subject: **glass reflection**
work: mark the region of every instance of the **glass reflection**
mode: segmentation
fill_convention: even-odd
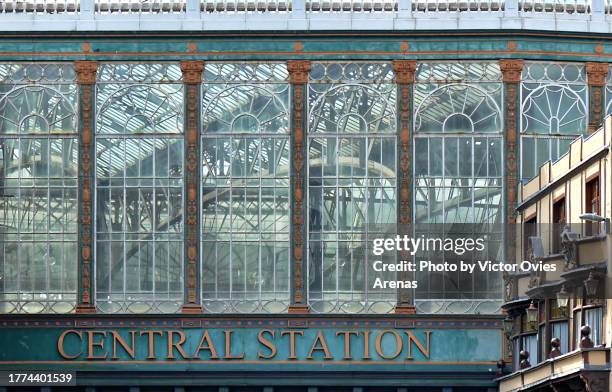
[[[395,289],[372,289],[374,280],[371,265],[374,259],[368,244],[371,239],[395,232],[396,212],[396,91],[390,63],[315,63],[312,67],[309,86],[308,195],[308,227],[309,243],[308,250],[309,304],[314,312],[364,312],[383,313],[391,311],[395,303]]]
[[[103,64],[98,71],[97,98],[96,141],[96,298],[98,310],[105,312],[174,312],[180,309],[183,296],[183,135],[183,94],[180,68],[175,64]]]
[[[0,64],[0,313],[24,312],[28,313],[45,312],[61,313],[71,311],[74,307],[76,298],[77,222],[77,201],[78,149],[76,136],[77,128],[77,91],[72,66],[65,64]]]
[[[211,312],[282,312],[287,309],[289,300],[289,177],[290,154],[289,131],[289,93],[288,74],[285,64],[263,63],[220,64],[208,62],[205,68],[203,99],[202,178],[202,225],[202,298],[205,309]]]

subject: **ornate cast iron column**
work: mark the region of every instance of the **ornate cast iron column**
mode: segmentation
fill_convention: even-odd
[[[412,218],[412,191],[413,187],[412,164],[413,137],[412,132],[413,89],[414,79],[417,63],[413,60],[393,60],[393,67],[398,88],[398,99],[397,104],[399,140],[397,155],[398,163],[397,184],[399,199],[397,204],[398,228],[398,235],[410,235],[410,225]],[[398,298],[394,313],[409,314],[416,313],[413,299],[410,295],[410,289],[399,289]],[[402,272],[400,280],[412,280],[408,272]],[[409,256],[408,252],[402,251],[400,255],[401,260],[408,260]]]
[[[589,88],[589,122],[588,129],[590,134],[596,131],[602,124],[606,109],[605,108],[605,91],[606,79],[608,72],[609,63],[588,62],[586,64],[587,80]]]
[[[520,116],[519,104],[520,106],[519,87],[523,65],[523,60],[500,60],[500,68],[503,76],[505,105],[504,120],[505,122],[503,140],[504,138],[505,163],[506,209],[505,217],[508,224],[512,224],[516,222],[516,213],[515,209],[517,200],[517,188],[519,176],[517,161],[519,143],[518,138],[519,132],[518,127]]]
[[[94,165],[95,147],[93,142],[94,134],[95,112],[94,108],[95,86],[97,67],[97,63],[93,61],[75,61],[75,67],[79,89],[79,167],[78,184],[80,191],[78,238],[80,250],[78,261],[78,293],[76,313],[95,313],[93,282],[93,224]]]
[[[517,232],[515,227],[516,219],[517,188],[520,175],[517,160],[519,145],[520,103],[520,84],[523,65],[523,60],[517,59],[502,59],[499,64],[503,77],[504,88],[503,95],[505,104],[504,113],[503,141],[505,154],[504,178],[505,192],[505,227],[504,234],[506,247],[505,252],[505,259],[511,263],[515,262],[516,252],[515,246]],[[504,302],[508,301],[512,298],[511,289],[514,280],[508,275],[504,274]],[[505,339],[504,358],[507,362],[512,362],[512,345],[510,339]]]
[[[288,311],[290,313],[309,313],[307,294],[306,250],[308,246],[305,242],[307,237],[306,228],[306,217],[307,217],[305,196],[307,183],[306,175],[307,133],[307,119],[306,115],[307,105],[306,99],[308,78],[311,65],[309,61],[291,61],[287,63],[292,90],[291,111],[293,115],[291,119],[291,159],[292,163],[290,175],[292,206],[292,228],[290,238],[291,282],[291,301]]]
[[[200,117],[202,74],[204,67],[204,61],[182,61],[181,65],[185,94],[184,113],[184,129],[186,140],[184,153],[186,161],[185,169],[184,224],[186,239],[184,253],[186,257],[186,264],[184,280],[184,303],[182,309],[182,313],[202,313],[200,286],[201,265],[200,254],[200,173],[201,167],[199,146],[201,121]]]

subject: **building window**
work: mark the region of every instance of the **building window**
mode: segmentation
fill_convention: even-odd
[[[585,213],[589,213],[600,214],[600,200],[599,177],[595,177],[587,182],[585,188]],[[596,222],[584,222],[585,228],[585,235],[588,236],[598,235],[599,233],[600,224]]]
[[[97,73],[96,100],[96,211],[96,296],[98,309],[103,312],[173,312],[179,310],[183,300],[183,119],[183,89],[180,67],[176,64],[127,64],[109,63],[100,66]]]
[[[537,237],[537,218],[538,217],[534,216],[527,220],[526,220],[522,226],[523,228],[523,260],[529,260],[530,254],[532,251],[532,247],[530,237]]]
[[[391,63],[314,63],[311,70],[308,92],[308,179],[308,225],[309,245],[308,260],[309,302],[313,312],[369,312],[382,313],[391,311],[396,301],[396,291],[387,289],[372,289],[375,277],[371,267],[372,258],[367,245],[375,238],[396,232],[396,88]],[[389,276],[380,279],[393,278]]]
[[[551,253],[559,253],[561,249],[561,234],[564,228],[566,221],[566,206],[565,197],[553,203],[553,211],[552,244]]]
[[[579,297],[575,300],[574,311],[574,325],[575,349],[580,348],[581,334],[581,328],[586,325],[591,328],[590,338],[592,341],[595,347],[602,344],[603,340],[603,309],[602,305],[604,301],[599,298],[589,298]]]
[[[584,317],[583,322],[584,325],[588,325],[591,329],[590,337],[593,342],[594,346],[602,345],[603,329],[603,311],[602,307],[584,307],[583,310]]]
[[[286,65],[270,63],[206,63],[203,88],[202,175],[202,299],[204,308],[209,312],[282,312],[287,309],[289,300],[289,188],[290,154],[289,102],[290,92]]]
[[[502,100],[501,72],[497,63],[448,62],[418,64],[414,89],[414,177],[415,181],[414,220],[417,230],[427,237],[453,237],[476,238],[487,234],[487,253],[471,252],[474,259],[502,260],[501,251],[503,213],[502,204],[502,113],[500,109]],[[417,309],[423,312],[464,312],[485,313],[496,312],[501,302],[501,277],[490,273],[458,274],[424,272],[416,274],[419,284],[416,294]],[[422,255],[430,260],[457,262],[447,253]]]
[[[521,88],[521,178],[530,179],[539,173],[539,167],[548,160],[554,161],[568,151],[569,145],[576,137],[586,134],[588,121],[587,101],[588,93],[584,66],[579,64],[565,63],[552,63],[526,62],[523,70]]]
[[[77,95],[76,75],[71,64],[9,64],[0,64],[0,313],[26,312],[65,313],[74,309],[76,299],[77,241],[77,182],[78,170],[77,121]]]
[[[516,323],[515,325],[518,332],[514,337],[514,351],[513,355],[514,361],[515,371],[520,369],[520,352],[524,350],[529,353],[529,363],[534,366],[538,361],[538,335],[537,322],[531,323],[527,321],[527,315],[523,313],[515,317]]]
[[[569,326],[568,321],[559,321],[551,323],[551,334],[552,338],[558,338],[560,341],[560,350],[561,354],[566,354],[569,350]]]
[[[558,338],[560,341],[560,350],[562,355],[569,352],[570,345],[569,336],[569,332],[568,307],[559,307],[556,300],[553,299],[548,301],[550,305],[550,320],[551,328],[550,332],[551,334],[550,338]]]

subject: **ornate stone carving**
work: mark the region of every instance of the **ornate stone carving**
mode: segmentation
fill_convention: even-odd
[[[564,257],[565,261],[565,270],[569,270],[576,267],[576,255],[577,247],[576,242],[579,238],[578,234],[571,231],[570,226],[567,224],[561,234],[561,253]]]
[[[303,236],[304,224],[304,202],[305,186],[302,174],[304,169],[304,134],[305,122],[303,110],[305,95],[305,90],[311,66],[310,61],[288,61],[287,66],[293,90],[294,119],[292,132],[293,138],[293,208],[293,261],[294,265],[293,288],[293,302],[289,308],[289,313],[308,313],[308,306],[305,299],[303,283],[304,279],[303,265],[304,261],[304,240]]]
[[[93,164],[91,157],[92,141],[93,132],[92,127],[93,118],[92,107],[94,86],[96,79],[97,63],[93,61],[75,61],[75,68],[78,84],[81,85],[80,96],[81,126],[80,131],[79,160],[81,179],[81,198],[79,234],[80,246],[80,290],[81,294],[78,300],[76,313],[95,313],[95,308],[91,297],[92,279],[92,248],[93,244],[92,233],[92,172],[91,168]]]
[[[198,223],[198,169],[199,165],[198,142],[199,137],[198,126],[199,88],[202,81],[202,74],[204,67],[204,61],[183,61],[181,67],[186,93],[186,105],[187,111],[185,116],[187,141],[186,146],[186,187],[187,191],[186,204],[186,225],[185,229],[187,240],[187,280],[186,285],[187,289],[186,302],[181,310],[185,313],[201,313],[201,306],[198,302],[197,280],[199,232]]]

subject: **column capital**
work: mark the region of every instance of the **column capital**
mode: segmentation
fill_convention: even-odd
[[[593,62],[587,62],[586,64],[587,82],[589,86],[602,87],[606,85],[606,78],[608,74],[609,63]]]
[[[414,79],[416,71],[417,65],[417,60],[393,60],[392,64],[395,75],[395,79],[397,83],[401,84],[405,84],[414,83]]]
[[[311,62],[307,60],[299,60],[295,61],[287,61],[287,67],[289,74],[291,84],[305,84],[308,82],[308,78],[311,67]]]
[[[499,62],[500,67],[503,77],[503,81],[506,83],[519,83],[521,79],[521,75],[524,63],[523,59],[500,59]]]
[[[96,80],[96,76],[98,64],[96,61],[82,60],[78,60],[74,62],[74,65],[77,77],[77,84],[94,84]]]
[[[204,69],[204,61],[200,60],[189,60],[187,61],[181,61],[180,66],[182,72],[183,78],[183,83],[188,84],[198,84],[202,82],[202,73]]]

